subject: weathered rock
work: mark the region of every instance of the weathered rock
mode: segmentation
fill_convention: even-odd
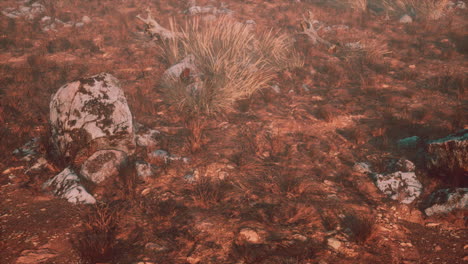
[[[448,181],[463,181],[461,182],[454,182],[459,185],[464,185],[468,184],[468,129],[465,129],[449,136],[438,140],[429,141],[426,149],[427,153],[426,160],[426,165],[430,171],[431,171],[435,174],[445,177]]]
[[[45,7],[38,2],[34,2],[36,3],[33,3],[29,6],[21,6],[16,9],[12,8],[7,8],[2,11],[2,14],[10,18],[15,19],[20,17],[24,17],[27,19],[31,20],[38,16],[44,12],[45,12]]]
[[[399,20],[400,23],[404,23],[405,24],[410,23],[414,22],[413,21],[412,17],[406,14],[402,16]]]
[[[386,174],[373,174],[376,186],[384,193],[394,200],[399,200],[401,203],[408,204],[414,201],[418,197],[419,197],[422,191],[422,184],[418,180],[414,172],[405,172],[397,171],[397,172]]]
[[[151,147],[155,146],[159,143],[157,139],[158,135],[161,135],[160,131],[157,130],[144,128],[143,127],[138,130],[136,137],[136,142],[138,146],[145,147]]]
[[[14,155],[18,155],[24,157],[22,158],[28,161],[32,159],[34,155],[38,154],[37,153],[37,149],[39,146],[39,144],[40,138],[36,137],[37,138],[33,138],[26,143],[21,147],[14,150],[13,153]]]
[[[369,163],[365,162],[358,162],[360,163],[356,163],[353,167],[353,170],[359,173],[371,173],[371,167]]]
[[[265,242],[264,240],[257,231],[251,228],[249,228],[245,227],[247,228],[242,228],[239,232],[239,240],[247,242],[251,244],[260,244]]]
[[[187,69],[191,70],[190,71],[190,75],[195,76],[199,74],[199,70],[196,65],[195,62],[195,58],[194,56],[190,54],[178,63],[172,66],[166,70],[163,74],[162,78],[163,80],[167,80],[179,78],[183,71]]]
[[[50,249],[44,248],[45,249],[31,250],[25,250],[21,252],[21,255],[16,261],[17,264],[31,264],[44,263],[48,260],[52,258],[57,256],[58,253],[55,251]]]
[[[87,24],[92,22],[91,18],[87,16],[83,16],[81,20],[84,24]]]
[[[154,169],[152,165],[144,161],[137,161],[135,165],[135,170],[136,168],[137,175],[140,179],[145,180],[153,176],[154,176]]]
[[[59,156],[73,159],[81,153],[92,153],[97,150],[106,149],[111,149],[120,150],[129,154],[133,153],[135,148],[134,132],[132,116],[122,89],[120,87],[117,79],[108,73],[102,73],[97,75],[79,80],[62,86],[53,96],[50,105],[50,120],[52,131],[52,142]]]
[[[416,168],[416,167],[413,162],[403,158],[400,159],[391,161],[387,168],[388,171],[393,171],[410,172],[414,172]]]
[[[328,238],[327,241],[328,246],[335,250],[339,250],[341,246],[342,243],[337,239],[332,237],[333,238]]]
[[[468,188],[458,188],[454,190],[446,189],[442,189],[435,192],[430,196],[428,201],[429,207],[424,210],[425,214],[429,216],[436,214],[448,213],[452,211],[457,209],[464,210],[468,209]]]
[[[126,162],[127,156],[124,152],[116,150],[101,150],[96,152],[90,157],[85,161],[81,168],[80,172],[83,177],[93,182],[98,184],[104,181],[109,178],[117,177],[121,168]]]
[[[51,188],[53,193],[57,196],[68,200],[68,202],[74,203],[95,204],[96,202],[95,198],[87,192],[83,186],[81,185],[79,177],[68,167],[59,174],[54,177],[43,184],[43,189]]]

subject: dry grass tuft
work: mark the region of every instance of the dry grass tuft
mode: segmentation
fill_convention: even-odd
[[[221,183],[219,180],[215,180],[208,176],[200,176],[195,183],[193,187],[193,198],[196,204],[197,204],[204,208],[208,208],[213,205],[219,202],[222,198]]]
[[[284,68],[302,66],[303,62],[293,50],[291,42],[287,35],[271,31],[257,36],[248,26],[225,17],[213,21],[201,23],[198,19],[186,23],[184,28],[180,29],[181,37],[160,43],[163,50],[163,55],[169,63],[174,63],[189,55],[193,56],[198,72],[186,78],[166,78],[162,81],[161,86],[170,102],[184,111],[210,114],[232,109],[237,100],[248,98],[254,93],[267,85],[273,78],[276,72]],[[173,23],[171,23],[172,30],[176,31]]]
[[[387,11],[395,14],[399,16],[403,14],[408,14],[422,20],[438,20],[443,16],[446,11],[449,0],[383,0],[382,4]]]
[[[203,135],[204,129],[206,125],[206,121],[201,117],[197,116],[195,117],[189,118],[185,123],[186,128],[190,131],[187,137],[187,148],[191,153],[195,153],[199,151],[201,148],[203,144]]]
[[[357,243],[365,243],[372,233],[374,222],[370,218],[366,217],[361,217],[354,214],[347,214],[342,221],[342,225],[345,229],[349,231],[349,235],[351,240]]]
[[[98,204],[93,207],[91,212],[85,216],[84,225],[84,231],[78,235],[76,244],[74,245],[81,258],[84,263],[97,263],[110,261],[114,256],[117,242],[116,239],[118,224],[120,217],[120,210],[113,206],[106,204]]]

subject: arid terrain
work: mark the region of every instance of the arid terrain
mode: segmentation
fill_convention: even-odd
[[[403,263],[468,263],[468,93],[467,89],[468,11],[464,1],[358,0],[231,0],[221,1],[81,0],[1,0],[0,9],[0,263],[262,263],[266,264]],[[111,110],[119,103],[127,113],[128,144],[111,153],[123,153],[125,160],[107,171],[115,171],[112,177],[96,180],[84,177],[97,172],[96,167],[109,161],[90,157],[96,151],[110,151],[86,139],[70,142],[78,150],[62,144],[68,137],[61,135],[63,101],[57,92],[75,87],[85,96],[93,96],[93,89],[113,89],[114,79],[121,90]],[[244,32],[250,46],[249,36],[257,36],[264,45],[236,51],[245,55],[248,62],[265,59],[268,63],[236,69],[254,80],[263,73],[257,88],[238,96],[224,92],[215,100],[199,102],[209,87],[219,88],[219,75],[207,73],[210,61],[195,54],[195,63],[202,75],[187,66],[172,79],[166,79],[169,68],[195,49],[196,31],[168,37],[152,30],[151,17],[171,34],[196,20],[201,28],[212,23],[227,33]],[[62,172],[78,177],[69,181],[86,199],[68,202],[50,179]],[[446,212],[433,204],[443,206],[445,199],[433,200],[438,190],[458,190],[462,199]],[[183,57],[169,57],[166,44],[177,38],[185,39]],[[237,89],[249,88],[250,78],[223,76],[222,81]],[[267,44],[283,46],[289,53],[279,56]],[[183,96],[170,94],[173,85],[182,85]],[[237,63],[236,59],[224,66],[228,72]],[[113,125],[112,121],[97,124],[100,128]],[[99,115],[106,115],[105,109],[93,109]],[[71,127],[78,121],[66,119]],[[95,100],[108,100],[105,95]]]

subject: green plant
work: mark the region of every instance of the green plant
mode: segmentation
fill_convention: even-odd
[[[292,43],[287,35],[271,31],[257,35],[246,25],[225,17],[216,20],[202,23],[196,19],[186,23],[185,27],[179,30],[180,34],[176,37],[160,41],[164,57],[170,64],[190,55],[196,68],[186,70],[187,75],[163,78],[161,86],[169,102],[176,105],[182,110],[187,112],[206,113],[210,114],[232,109],[237,100],[248,98],[254,93],[267,85],[274,77],[276,72],[284,68],[302,66],[303,62],[293,50]],[[171,30],[176,31],[175,26],[171,23]]]

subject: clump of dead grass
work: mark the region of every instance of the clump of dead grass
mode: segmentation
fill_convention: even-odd
[[[392,13],[396,15],[408,14],[422,20],[435,20],[439,19],[443,16],[446,11],[449,0],[383,0],[382,3],[387,12]]]
[[[193,187],[193,198],[196,204],[197,204],[204,208],[208,208],[213,205],[217,203],[222,199],[221,180],[212,179],[210,176],[200,176],[195,183]]]
[[[237,100],[248,98],[254,93],[267,85],[274,77],[276,72],[282,69],[302,66],[303,62],[294,51],[291,39],[285,34],[272,31],[256,35],[250,27],[226,17],[204,23],[197,20],[187,22],[185,26],[177,30],[175,23],[171,21],[171,30],[182,32],[178,37],[160,41],[165,60],[171,64],[179,61],[189,55],[193,56],[198,72],[184,78],[166,78],[162,81],[161,86],[170,103],[176,105],[182,110],[190,112],[207,113],[211,114],[231,109]]]
[[[107,204],[97,204],[92,208],[90,213],[85,216],[83,232],[78,235],[76,244],[74,245],[75,249],[79,254],[83,263],[91,263],[108,262],[114,257],[117,241],[116,239],[119,220],[122,212],[115,206],[111,206]]]

